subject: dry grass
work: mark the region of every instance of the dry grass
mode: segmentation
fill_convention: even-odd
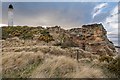
[[[37,46],[31,46],[13,47],[4,47],[2,55],[3,76],[3,77],[14,78],[18,78],[22,77],[23,78],[27,77],[36,78],[106,78],[104,71],[103,70],[102,72],[103,68],[100,68],[101,63],[100,65],[99,57],[98,55],[90,54],[92,53],[80,49],[72,48],[62,48],[58,46],[39,46],[35,45]],[[75,58],[76,58],[76,53],[77,49],[79,53],[79,62],[77,62]]]
[[[84,66],[80,68],[82,69],[78,71],[77,71],[75,75],[72,77],[77,78],[106,78],[106,77],[101,69],[97,68],[92,68],[88,66]]]
[[[105,74],[102,68],[99,67],[99,61],[97,59],[93,61],[90,60],[92,59],[87,58],[83,58],[78,61],[80,62],[78,62],[73,58],[72,58],[65,56],[58,56],[52,55],[48,53],[45,54],[41,52],[33,53],[35,52],[6,52],[2,53],[4,54],[2,58],[3,72],[3,77],[14,78],[19,77],[26,78],[24,77],[39,78],[106,78]],[[93,65],[96,64],[97,64],[97,67]]]
[[[90,66],[86,65],[83,66],[83,65],[79,63],[78,64],[76,60],[63,56],[55,57],[56,56],[52,57],[54,58],[48,59],[41,65],[36,68],[37,69],[33,71],[35,72],[33,72],[31,77],[34,78],[42,78],[40,77],[45,78],[62,78],[60,77],[65,78],[105,78],[104,74],[101,69],[97,68],[91,68]]]
[[[13,78],[18,77],[28,77],[30,74],[32,69],[36,67],[38,64],[42,63],[42,62],[44,58],[43,54],[41,53],[38,54],[29,52],[30,53],[22,53],[24,52],[18,53],[12,52],[8,53],[9,52],[5,53],[2,54],[6,54],[2,57],[2,61],[3,73],[3,77],[9,77],[7,78],[11,77],[11,78],[15,77]]]

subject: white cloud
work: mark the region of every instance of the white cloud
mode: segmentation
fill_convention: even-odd
[[[109,28],[110,26],[113,30],[117,31],[115,30],[118,29],[118,23],[119,25],[118,20],[118,6],[117,6],[111,11],[110,16],[107,17],[105,21],[105,23]]]
[[[102,9],[108,6],[108,3],[100,3],[102,4],[98,4],[98,5],[94,7],[94,9],[92,13],[93,17],[92,15],[93,18],[97,15],[101,13]]]
[[[105,27],[107,30],[108,37],[112,42],[113,40],[114,45],[118,45],[118,26],[120,23],[118,23],[118,5],[114,7],[112,11],[111,9],[110,16],[108,16],[104,22]],[[113,37],[113,35],[114,35],[114,36]]]
[[[5,26],[9,26],[6,24],[0,24],[0,27]]]
[[[9,25],[6,24],[0,24],[0,27],[7,26]],[[14,25],[12,26],[16,26],[18,25]]]

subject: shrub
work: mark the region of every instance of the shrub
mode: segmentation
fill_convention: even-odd
[[[48,31],[44,30],[40,33],[43,34],[39,36],[38,40],[47,42],[47,43],[51,41],[54,41],[53,37],[50,35]]]
[[[76,45],[72,40],[66,40],[65,42],[61,44],[61,48],[74,47],[78,47],[77,43]]]
[[[55,46],[61,46],[61,43],[57,43],[55,44],[53,45]]]
[[[109,62],[113,60],[113,57],[109,56],[101,56],[99,59],[100,62],[104,62],[105,61],[109,63]]]
[[[14,37],[18,37],[24,39],[32,39],[34,34],[37,32],[33,30],[35,29],[34,28],[26,26],[18,26],[14,27],[2,27],[2,39],[5,39]]]
[[[42,30],[41,33],[43,35],[49,35],[49,32],[46,30]]]
[[[108,64],[107,68],[111,73],[115,74],[117,78],[120,78],[120,56],[117,57],[117,58],[112,61]]]
[[[22,39],[33,39],[33,34],[29,32],[25,33],[24,32],[21,36]]]

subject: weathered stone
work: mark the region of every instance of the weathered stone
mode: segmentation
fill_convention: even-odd
[[[72,37],[73,33],[74,33],[73,39],[74,39],[73,41],[78,44],[80,48],[85,50],[88,51],[92,52],[97,53],[100,55],[107,55],[105,54],[110,55],[114,55],[112,54],[116,53],[115,47],[112,42],[108,40],[107,36],[107,32],[104,28],[102,24],[93,24],[89,25],[83,25],[82,28],[76,28],[69,30],[69,34],[70,32]],[[79,34],[77,33],[81,33],[82,36],[79,36],[80,37],[79,39],[77,35]]]
[[[21,39],[17,38],[18,37],[13,38],[5,39],[7,40],[3,43],[3,47],[4,45],[9,47],[14,46],[14,47],[27,46],[31,46],[35,45],[40,46],[60,46],[69,48],[70,47],[78,47],[78,48],[91,53],[95,53],[99,55],[109,55],[111,56],[115,54],[113,53],[116,53],[115,47],[113,43],[107,38],[107,32],[104,28],[102,24],[91,24],[89,25],[84,25],[80,28],[75,28],[68,30],[63,29],[59,26],[52,27],[42,28],[42,30],[41,29],[41,27],[39,27],[36,29],[32,28],[35,29],[32,31],[34,32],[33,35],[33,40],[27,40],[21,41]],[[48,32],[49,32],[49,33],[53,38],[55,40],[47,43],[43,41],[37,41],[38,37],[40,37],[41,33],[42,32],[40,31],[44,31],[44,30]],[[50,36],[46,37],[45,38],[45,39],[49,37]],[[31,42],[34,40],[36,42]],[[35,30],[35,33],[34,31]]]

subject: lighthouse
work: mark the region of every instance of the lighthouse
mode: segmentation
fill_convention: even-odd
[[[13,9],[14,9],[11,3],[8,8],[8,26],[13,26]]]

